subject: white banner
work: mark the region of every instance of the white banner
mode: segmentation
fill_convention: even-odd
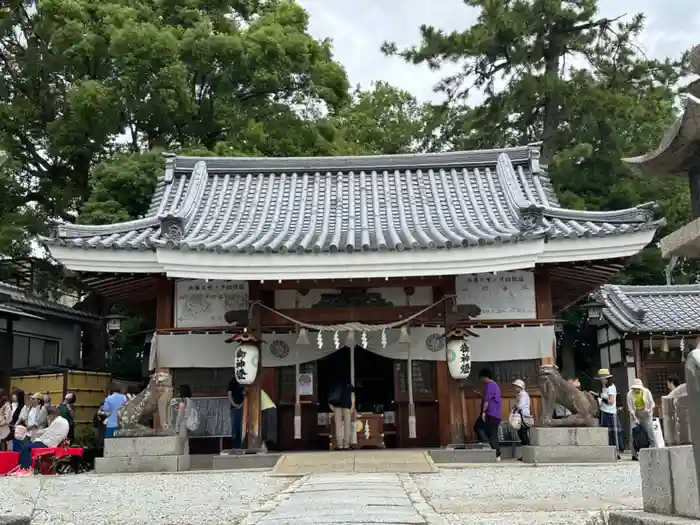
[[[476,319],[537,319],[536,308],[534,273],[530,271],[519,270],[505,272],[462,275],[456,276],[457,305],[468,305],[475,304],[481,308],[481,313]]]
[[[184,328],[202,328],[227,326],[224,316],[227,311],[248,311],[248,285],[247,281],[193,280],[178,280],[175,284],[175,294],[176,298],[175,311],[175,327]]]
[[[553,326],[508,328],[478,329],[479,338],[470,338],[472,361],[485,362],[536,359],[552,356],[552,347],[554,340]],[[157,339],[156,357],[158,366],[169,368],[227,368],[233,366],[236,344],[225,344],[226,334],[160,334]],[[310,345],[296,345],[297,334],[263,334],[262,363],[264,367],[292,366],[319,359],[335,351],[332,333],[323,333],[324,346],[320,350],[316,344],[316,333],[309,332]],[[412,328],[411,333],[411,359],[441,361],[445,360],[444,331],[440,328]],[[387,335],[387,347],[381,346],[381,332],[368,333],[368,350],[391,359],[407,359],[408,351],[407,344],[398,343],[399,330],[388,330]],[[341,347],[345,344],[347,333],[340,333]],[[361,345],[360,334],[355,334],[355,344]]]

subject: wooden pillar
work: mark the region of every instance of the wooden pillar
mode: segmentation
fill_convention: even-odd
[[[175,323],[175,282],[164,276],[159,276],[157,285],[156,320],[156,329],[159,330],[173,328]],[[160,372],[170,373],[170,368],[159,367],[156,369]]]
[[[534,275],[536,299],[536,314],[538,319],[543,319],[554,320],[551,291],[551,280],[547,267],[536,267]],[[552,345],[552,351],[551,356],[545,357],[541,360],[541,364],[555,364],[556,342],[554,341]]]
[[[175,283],[166,276],[159,276],[157,283],[156,316],[156,330],[173,328],[175,317]],[[155,429],[161,428],[161,422],[156,412],[153,422]],[[157,371],[171,374],[171,368],[157,366]],[[172,395],[177,395],[174,391]]]
[[[247,437],[247,445],[249,449],[258,449],[262,446],[261,435],[261,394],[263,378],[262,367],[262,349],[263,345],[261,343],[260,356],[258,364],[258,373],[255,382],[249,386],[245,398],[245,403],[243,415],[243,435]],[[261,310],[258,306],[252,309],[251,318],[247,327],[249,331],[262,338],[261,321]],[[248,285],[249,301],[251,302],[261,300],[262,295],[260,281],[249,281]]]
[[[451,377],[445,360],[437,361],[436,372],[436,389],[438,408],[438,432],[440,445],[444,446],[461,441],[464,435],[465,422],[462,417],[461,400],[462,392],[456,380]],[[456,285],[454,276],[446,276],[442,287],[433,289],[433,300],[436,301],[445,296],[455,294]],[[452,317],[454,302],[446,299],[443,303],[443,317],[445,334],[452,328],[449,324],[449,319]]]

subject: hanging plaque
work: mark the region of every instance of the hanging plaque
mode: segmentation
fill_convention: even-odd
[[[475,304],[481,309],[481,313],[475,318],[482,319],[533,319],[537,318],[536,311],[534,273],[530,271],[518,270],[505,272],[474,274],[457,276],[456,280],[457,298],[458,305],[466,305]]]
[[[229,311],[247,311],[249,306],[248,299],[248,283],[244,281],[231,281],[181,280],[176,282],[175,289],[176,294],[175,317],[175,326],[179,328],[196,328],[219,327],[228,325],[223,316]]]

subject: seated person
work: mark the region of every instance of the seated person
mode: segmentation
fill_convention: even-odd
[[[58,408],[54,406],[49,406],[47,410],[49,425],[46,429],[40,431],[36,434],[33,442],[24,444],[20,452],[19,461],[19,469],[16,475],[22,475],[31,474],[32,458],[32,450],[39,448],[55,448],[59,446],[66,440],[69,430],[69,424],[67,420],[61,416]]]

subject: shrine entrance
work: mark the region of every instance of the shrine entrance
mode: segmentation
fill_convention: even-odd
[[[354,360],[354,383],[356,394],[356,409],[358,413],[375,414],[390,414],[388,418],[391,422],[391,414],[395,413],[394,396],[394,381],[393,360],[369,351],[359,346],[355,346],[352,357],[350,348],[346,346],[318,360],[317,364],[319,385],[318,396],[320,413],[329,412],[328,397],[330,390],[335,383],[342,381],[351,381],[351,360]],[[396,445],[391,433],[384,442],[387,447]]]

